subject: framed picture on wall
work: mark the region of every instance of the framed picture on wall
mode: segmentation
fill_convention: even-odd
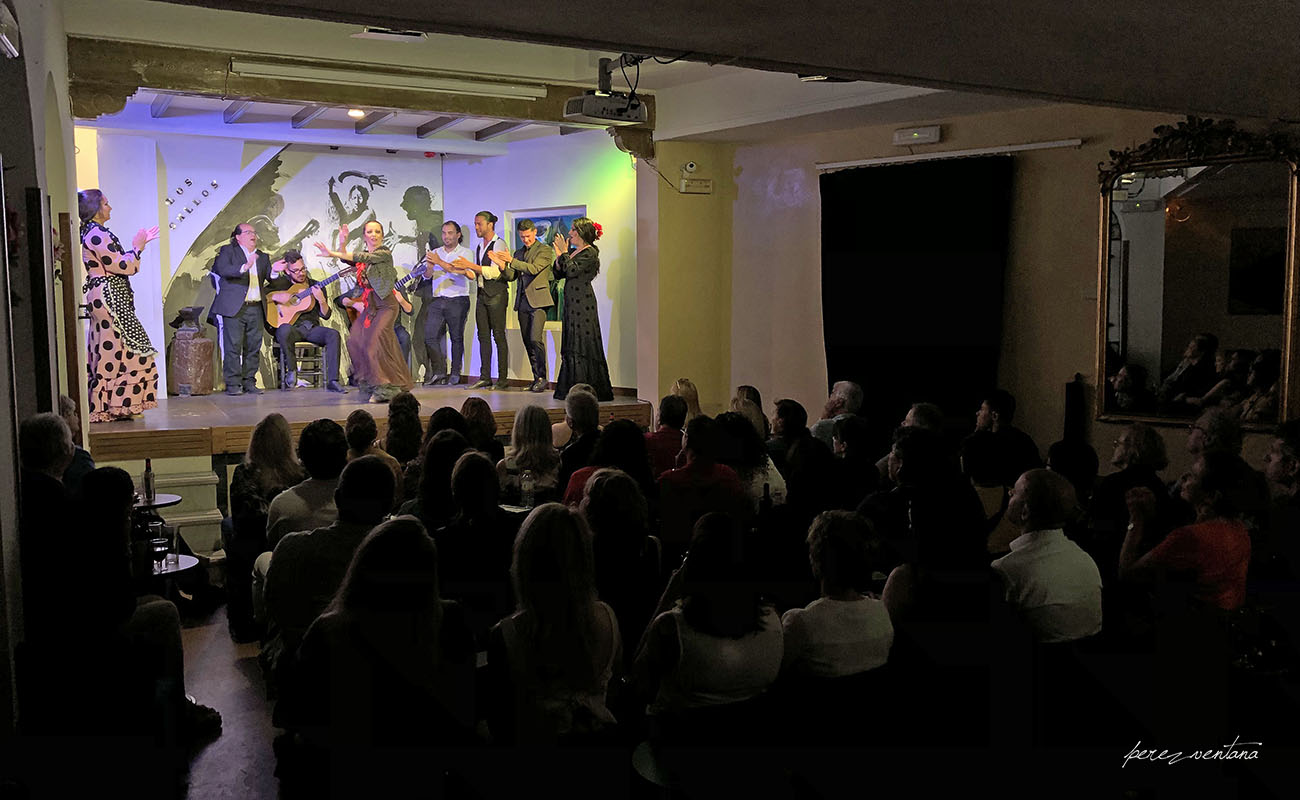
[[[557,234],[567,237],[573,221],[586,215],[586,205],[574,206],[516,210],[506,210],[505,215],[505,228],[503,237],[512,252],[521,247],[516,226],[520,220],[531,219],[536,226],[538,239],[549,246]],[[548,309],[546,328],[558,331],[561,327],[559,315],[562,304],[564,280],[552,281],[551,291],[555,304]],[[514,309],[517,286],[517,282],[511,284],[508,308]],[[518,328],[517,314],[507,314],[507,324],[509,328]]]

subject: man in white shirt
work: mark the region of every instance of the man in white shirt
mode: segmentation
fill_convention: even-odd
[[[1100,572],[1090,556],[1064,534],[1063,527],[1076,506],[1074,489],[1066,478],[1047,469],[1033,469],[1021,475],[1011,493],[1005,517],[1023,532],[1010,543],[1011,553],[991,563],[1003,581],[1007,601],[1019,610],[1038,643],[1055,643],[1072,641],[1100,633],[1102,626],[1102,598]]]
[[[210,269],[220,277],[220,287],[212,306],[212,313],[220,318],[224,377],[227,395],[247,393],[262,394],[256,383],[265,317],[262,284],[274,276],[269,256],[257,249],[257,234],[252,224],[240,223],[232,233],[230,242],[219,250]]]
[[[471,261],[474,253],[464,246],[461,227],[456,221],[447,221],[441,228],[442,248],[432,248],[425,254],[426,273],[417,286],[416,293],[424,302],[424,325],[421,333],[427,350],[429,367],[423,385],[456,385],[460,383],[464,351],[464,334],[469,308],[469,286],[475,274],[452,265],[459,260]],[[444,359],[444,338],[450,333],[450,370]]]

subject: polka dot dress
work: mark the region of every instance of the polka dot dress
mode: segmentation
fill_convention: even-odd
[[[90,415],[90,422],[103,422],[139,414],[157,405],[158,373],[154,359],[156,352],[135,314],[133,293],[127,276],[139,271],[139,261],[137,252],[123,249],[115,236],[97,223],[86,224],[82,232],[83,260],[88,274],[84,290],[90,314],[87,361]]]

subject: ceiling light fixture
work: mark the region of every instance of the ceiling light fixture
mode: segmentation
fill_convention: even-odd
[[[244,77],[333,83],[354,86],[429,91],[451,94],[533,100],[546,97],[547,89],[542,85],[479,80],[466,78],[432,76],[404,73],[361,71],[351,69],[237,59],[231,59],[229,70],[232,74]]]
[[[365,113],[362,109],[352,108],[347,111],[347,115],[351,118],[356,119],[360,119],[364,117]]]
[[[826,75],[814,74],[799,74],[798,77],[801,81],[807,82],[820,81],[825,81],[828,79]]]

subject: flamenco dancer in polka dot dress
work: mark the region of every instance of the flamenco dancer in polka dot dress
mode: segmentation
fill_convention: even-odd
[[[156,352],[135,314],[133,293],[128,276],[139,272],[141,254],[146,244],[158,237],[158,226],[138,231],[132,240],[133,250],[124,250],[116,236],[103,226],[111,215],[111,207],[101,191],[93,189],[78,193],[84,263],[88,277],[83,289],[90,314],[90,330],[88,338],[88,372],[90,423],[130,418],[156,406],[158,373],[155,361]]]
[[[552,244],[556,254],[553,270],[556,277],[565,279],[563,298],[561,342],[561,363],[556,382],[555,399],[564,399],[572,386],[581,383],[591,384],[598,401],[613,401],[611,382],[604,352],[596,299],[592,284],[600,269],[599,250],[594,243],[603,234],[600,225],[585,217],[580,217],[573,222],[567,243],[562,235],[557,234]]]

